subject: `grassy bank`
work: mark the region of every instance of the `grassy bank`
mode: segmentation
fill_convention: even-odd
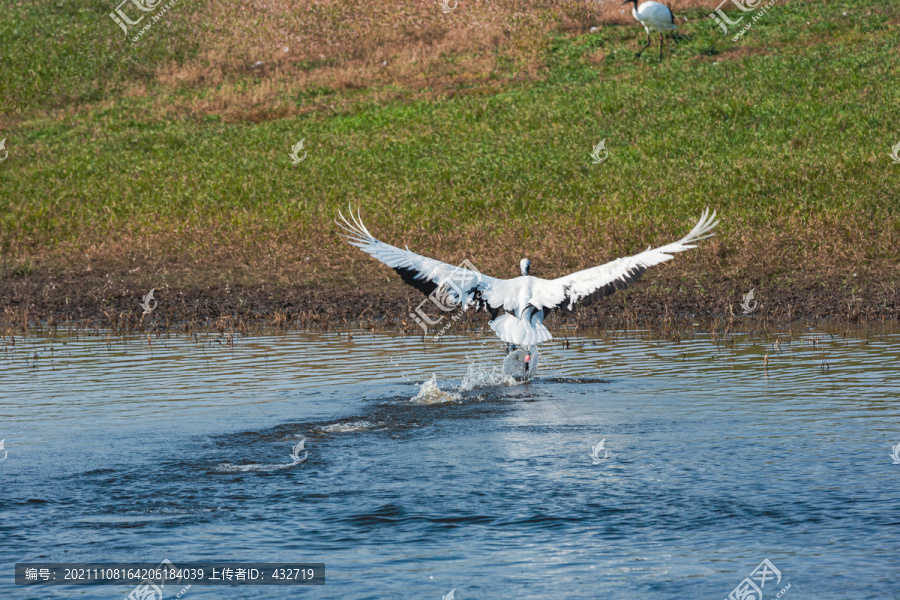
[[[526,3],[492,13],[481,3],[444,16],[437,5],[413,3],[400,34],[373,17],[344,32],[340,13],[319,14],[313,32],[281,43],[274,17],[241,19],[240,3],[179,2],[135,44],[122,37],[104,1],[13,4],[0,16],[0,38],[12,41],[4,57],[1,129],[10,157],[0,165],[0,310],[7,320],[138,313],[137,298],[152,286],[173,316],[247,310],[259,318],[314,310],[347,318],[364,311],[402,317],[415,297],[384,268],[341,242],[332,221],[340,206],[359,206],[371,230],[382,239],[450,262],[467,258],[492,275],[513,276],[520,256],[532,258],[534,275],[554,277],[680,237],[708,204],[723,218],[718,237],[646,276],[634,289],[606,300],[594,311],[637,310],[647,319],[662,311],[724,314],[753,286],[764,310],[789,317],[895,318],[900,310],[900,169],[887,155],[900,138],[896,109],[900,104],[900,16],[890,4],[794,1],[776,4],[735,44],[708,19],[709,3],[682,3],[678,34],[659,63],[654,50],[633,58],[644,32],[609,4],[562,3],[541,11]],[[605,163],[593,165],[589,153],[604,138],[610,154]],[[293,166],[287,153],[302,137],[308,158]],[[286,7],[278,14],[288,22],[299,17]],[[382,40],[389,51],[375,52],[371,40]],[[360,43],[336,43],[354,32]]]

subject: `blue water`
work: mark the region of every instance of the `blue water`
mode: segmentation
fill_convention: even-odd
[[[16,587],[12,577],[15,562],[325,562],[327,584],[300,588],[192,586],[182,598],[439,598],[455,589],[455,598],[723,599],[766,558],[780,571],[781,581],[765,583],[763,600],[771,600],[789,583],[784,599],[900,598],[900,466],[890,459],[892,445],[900,444],[900,333],[887,331],[846,338],[808,329],[779,344],[738,336],[726,344],[701,334],[675,343],[640,333],[575,338],[542,346],[538,377],[530,384],[510,385],[495,373],[502,361],[501,344],[486,338],[448,337],[440,344],[383,334],[293,334],[215,339],[216,335],[124,338],[108,335],[0,338],[0,433],[8,456],[0,465],[0,598],[123,599],[134,586]],[[309,460],[294,466],[289,449],[304,436]],[[608,456],[597,465],[590,457],[591,447],[604,438]]]

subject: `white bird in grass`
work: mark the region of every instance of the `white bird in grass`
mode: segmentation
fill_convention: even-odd
[[[651,43],[650,31],[655,31],[659,32],[660,45],[660,61],[662,58],[663,32],[676,29],[677,27],[674,23],[674,17],[670,9],[663,4],[653,1],[647,1],[642,3],[638,6],[637,0],[625,0],[624,4],[633,3],[632,13],[633,17],[643,25],[647,34],[647,43],[636,55],[638,58]]]
[[[365,227],[359,215],[350,214],[352,223],[339,213],[343,222],[338,224],[348,232],[345,236],[349,242],[395,270],[406,283],[429,295],[440,287],[448,289],[443,299],[456,306],[467,307],[472,304],[491,313],[489,325],[501,340],[512,345],[535,345],[551,340],[552,336],[543,323],[546,314],[557,309],[572,310],[577,302],[610,295],[640,278],[647,268],[671,260],[672,254],[695,248],[692,243],[712,236],[711,229],[717,225],[716,214],[707,208],[694,228],[683,238],[676,242],[568,275],[550,280],[530,276],[530,260],[523,258],[520,262],[521,275],[513,279],[497,279],[463,267],[450,265],[379,241]]]

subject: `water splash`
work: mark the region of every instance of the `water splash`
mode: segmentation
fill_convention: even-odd
[[[529,348],[522,347],[514,350],[505,357],[502,368],[504,373],[517,381],[522,382],[533,379],[537,373],[540,360],[540,356],[536,346],[532,346]]]
[[[500,366],[493,362],[489,363],[469,362],[467,372],[460,385],[460,391],[464,392],[483,387],[500,386],[517,386],[528,381],[522,379],[523,372],[520,364],[506,358]],[[531,348],[531,374],[528,380],[532,379],[536,373],[540,356],[536,348]]]
[[[460,391],[465,392],[484,387],[501,386],[514,386],[520,384],[512,376],[504,372],[501,366],[481,364],[472,362],[468,365],[467,372],[459,387]]]
[[[421,383],[418,393],[409,401],[422,404],[436,404],[461,401],[461,396],[455,392],[449,391],[441,390],[437,383],[436,375],[432,375],[431,378]]]

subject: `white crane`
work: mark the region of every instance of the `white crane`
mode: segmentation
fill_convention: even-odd
[[[500,339],[512,345],[535,345],[551,340],[552,336],[543,321],[546,314],[557,309],[572,310],[577,302],[609,295],[640,278],[647,268],[671,260],[672,254],[695,248],[692,243],[715,235],[710,232],[717,224],[715,211],[711,215],[707,207],[695,227],[684,237],[676,242],[597,266],[556,279],[548,280],[530,276],[530,260],[523,258],[520,262],[521,276],[507,280],[490,277],[479,272],[441,262],[379,241],[365,227],[359,215],[350,211],[351,222],[339,213],[343,222],[338,224],[348,233],[344,235],[349,242],[395,270],[406,283],[429,295],[439,288],[444,288],[443,301],[465,308],[472,304],[491,313],[489,325]]]
[[[660,61],[662,58],[663,32],[676,29],[677,27],[674,23],[674,17],[670,9],[663,4],[653,1],[647,1],[642,3],[638,7],[638,0],[625,0],[624,4],[633,3],[632,12],[633,17],[643,25],[647,34],[647,43],[636,55],[638,58],[651,43],[651,38],[650,34],[651,30],[659,32],[660,46]]]

